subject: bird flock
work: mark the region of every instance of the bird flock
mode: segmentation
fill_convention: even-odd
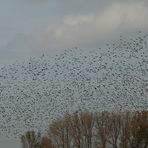
[[[46,54],[36,58],[32,57],[24,62],[17,64],[17,63],[2,67],[0,70],[0,135],[5,135],[9,137],[17,137],[28,130],[34,130],[43,131],[48,128],[49,124],[54,120],[61,117],[66,113],[72,113],[78,111],[127,111],[148,110],[148,58],[147,35],[140,33],[136,37],[127,39],[121,36],[119,40],[114,43],[105,44],[105,47],[94,50],[87,50],[76,48],[66,50],[61,54],[55,55],[53,58]]]

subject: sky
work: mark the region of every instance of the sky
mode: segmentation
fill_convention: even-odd
[[[40,55],[44,53],[52,54],[56,52],[60,52],[61,50],[75,47],[84,48],[96,49],[100,47],[101,43],[116,39],[121,35],[128,36],[139,31],[148,32],[148,1],[146,0],[89,0],[22,0],[0,0],[0,61],[1,65],[12,63],[17,60],[25,59],[30,56],[36,56]]]
[[[74,47],[95,49],[99,48],[101,44],[111,40],[116,40],[120,35],[129,36],[133,35],[139,31],[146,33],[148,32],[148,1],[146,0],[0,0],[0,66],[7,64],[11,64],[17,60],[21,60],[27,58],[31,56],[39,56],[44,53],[52,54],[60,52],[64,49],[68,49]],[[0,140],[0,147],[2,146]]]

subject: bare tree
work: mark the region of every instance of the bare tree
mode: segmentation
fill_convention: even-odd
[[[108,141],[109,141],[109,142],[112,146],[114,148],[118,148],[119,147],[119,143],[120,137],[119,137],[121,134],[121,115],[119,114],[112,114],[110,119],[111,127],[110,137]]]
[[[79,113],[77,112],[71,115],[67,113],[62,119],[54,121],[50,126],[49,135],[41,137],[40,133],[36,133],[33,131],[29,131],[21,137],[22,147],[25,148],[129,148],[148,148],[148,111],[140,111],[142,112],[137,111],[137,112],[114,113],[106,112],[99,112],[94,114],[87,112],[83,112]]]
[[[101,112],[103,113],[97,113],[96,116],[95,120],[96,122],[96,127],[95,125],[96,131],[96,139],[97,137],[96,142],[97,144],[96,145],[101,147],[102,148],[106,148],[107,146],[109,136],[111,132],[111,128],[110,117],[110,113],[106,112]]]
[[[84,135],[85,141],[84,146],[85,144],[85,148],[91,148],[92,146],[92,141],[93,133],[94,121],[93,114],[88,112],[84,113],[82,113],[80,114],[80,118],[82,126],[83,133]]]
[[[49,135],[52,137],[54,137],[54,142],[55,142],[57,147],[60,148],[70,148],[71,139],[70,136],[70,129],[69,129],[70,127],[68,125],[68,120],[65,116],[65,119],[61,120],[59,120],[53,123],[50,127],[50,131]]]
[[[41,137],[40,133],[37,133],[36,135],[35,131],[30,131],[26,132],[26,134],[21,136],[21,140],[22,146],[24,148],[40,148],[40,143]]]
[[[122,118],[121,133],[120,144],[120,148],[125,148],[130,147],[129,142],[131,134],[130,135],[131,131],[130,133],[130,127],[132,115],[130,112],[127,112],[121,115],[123,116],[120,118]]]
[[[70,121],[70,125],[71,135],[73,139],[73,146],[78,148],[82,148],[84,143],[84,138],[83,140],[84,136],[84,133],[83,132],[81,119],[78,113],[75,113],[71,116]]]

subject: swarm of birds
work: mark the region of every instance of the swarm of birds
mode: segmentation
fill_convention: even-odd
[[[12,136],[16,137],[20,135],[25,131],[30,130],[37,130],[44,131],[53,120],[61,117],[68,112],[70,113],[78,111],[105,111],[103,110],[112,111],[127,111],[148,110],[148,60],[147,35],[140,33],[134,38],[128,39],[128,40],[121,36],[119,40],[114,43],[105,44],[107,46],[96,50],[91,50],[87,51],[82,49],[76,48],[66,50],[61,54],[51,57],[48,55],[43,55],[37,58],[30,57],[32,58],[19,64],[12,64],[8,66],[5,66],[0,69],[0,134],[3,135]]]

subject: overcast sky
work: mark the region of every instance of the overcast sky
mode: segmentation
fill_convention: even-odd
[[[121,35],[129,36],[139,31],[148,32],[148,0],[0,0],[0,65],[14,62],[15,60],[19,60],[27,58],[31,55],[36,56],[46,52],[50,54],[54,53],[55,51],[60,52],[60,50],[67,48],[79,47],[82,48],[97,48],[103,43],[111,40],[116,39]]]
[[[55,51],[59,51],[65,48],[79,47],[80,48],[98,48],[102,42],[109,41],[114,38],[117,39],[121,34],[128,35],[138,32],[139,30],[147,32],[148,28],[148,1],[146,0],[80,0],[0,0],[0,63],[3,64],[7,63],[11,63],[17,59],[24,59],[31,55],[35,56],[40,55],[47,52],[51,54]]]

